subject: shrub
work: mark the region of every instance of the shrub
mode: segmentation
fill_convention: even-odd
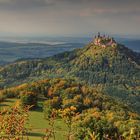
[[[75,112],[77,112],[77,108],[73,106],[68,107],[70,108],[64,108],[66,109],[59,110],[59,114],[63,119],[67,126],[68,130],[67,136],[67,140],[71,140],[74,132],[74,129],[72,128],[73,122],[74,124],[73,118],[77,116],[75,115],[79,115]]]
[[[0,93],[0,102],[4,101],[6,97],[3,93]]]
[[[37,105],[38,97],[36,93],[35,92],[27,91],[28,92],[24,92],[20,94],[20,99],[22,107],[23,106],[32,105],[30,106],[36,107]]]
[[[80,122],[79,120],[77,135],[76,133],[76,137],[78,140],[89,139],[98,139],[100,140],[105,139],[109,139],[118,140],[119,138],[118,129],[112,124],[114,123],[109,122],[105,119],[96,119],[95,117],[89,116],[85,116]]]
[[[60,108],[62,103],[62,99],[59,97],[53,97],[53,99],[50,99],[45,102],[44,107],[48,108],[52,108],[59,109]]]
[[[8,98],[13,98],[18,96],[18,93],[16,89],[11,89],[13,88],[9,89],[5,89],[0,92],[3,94]]]
[[[21,136],[23,140],[23,137],[27,134],[28,130],[27,123],[28,125],[29,110],[30,106],[27,107],[22,109],[21,108],[13,107],[12,107],[8,109],[4,109],[1,111],[0,112],[0,139],[7,139],[11,140],[14,139],[19,140]]]

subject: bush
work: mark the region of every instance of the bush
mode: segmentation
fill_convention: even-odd
[[[0,139],[3,140],[7,139],[12,140],[19,140],[21,135],[23,137],[26,135],[29,128],[30,127],[26,124],[30,123],[28,122],[29,118],[28,119],[29,115],[29,110],[30,106],[27,107],[22,109],[15,106],[13,107],[11,107],[7,109],[2,109],[0,112]],[[23,139],[25,138],[21,138]]]
[[[30,106],[36,107],[37,105],[38,97],[36,93],[29,91],[25,92],[24,92],[20,94],[20,99],[22,107],[23,106],[32,105]]]
[[[44,104],[44,107],[49,108],[53,108],[57,109],[61,108],[62,103],[62,99],[59,97],[53,97],[53,99],[51,99],[47,100]]]
[[[113,123],[110,122],[105,119],[98,119],[92,116],[86,115],[88,116],[86,116],[76,124],[78,124],[78,130],[76,134],[76,138],[79,140],[88,139],[100,139],[98,140],[109,139],[117,140],[119,139],[119,135],[118,130],[113,124]]]
[[[16,90],[10,89],[4,89],[6,90],[2,90],[1,93],[3,94],[8,98],[13,98],[18,96],[18,94]]]
[[[0,93],[0,102],[4,101],[6,97],[3,93]]]

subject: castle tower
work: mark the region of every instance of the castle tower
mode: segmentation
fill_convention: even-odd
[[[102,37],[101,36],[99,31],[98,34],[98,38]]]

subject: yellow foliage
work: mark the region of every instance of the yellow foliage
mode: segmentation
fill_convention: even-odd
[[[106,117],[109,118],[110,121],[114,119],[114,113],[112,112],[107,112]]]
[[[95,118],[100,119],[101,115],[101,113],[99,112],[95,112],[92,114]]]
[[[83,101],[84,105],[89,106],[92,104],[92,100],[90,98],[86,97],[86,99],[85,97]]]

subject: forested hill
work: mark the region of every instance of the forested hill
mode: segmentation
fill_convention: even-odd
[[[89,83],[90,84],[113,83],[117,84],[116,83],[120,84],[121,83],[135,85],[139,82],[140,58],[140,54],[136,53],[122,45],[117,43],[111,39],[107,41],[107,38],[101,40],[102,36],[98,39],[102,42],[97,43],[95,39],[85,47],[81,49],[77,49],[73,51],[69,52],[62,53],[54,56],[43,59],[35,59],[18,61],[14,63],[4,66],[6,67],[0,68],[0,76],[1,86],[6,84],[8,85],[15,84],[27,79],[36,79],[44,77],[60,77],[65,76],[69,77],[73,76],[83,80]]]
[[[17,85],[26,82],[35,81],[39,79],[59,77],[72,78],[76,79],[76,80],[85,82],[87,84],[94,86],[100,86],[103,91],[108,94],[128,101],[137,108],[139,108],[139,103],[140,95],[139,93],[140,89],[139,84],[140,86],[140,54],[136,53],[124,46],[118,43],[112,38],[107,37],[98,35],[98,37],[95,37],[88,45],[81,49],[77,49],[73,51],[69,52],[62,53],[45,59],[37,59],[18,61],[12,64],[7,65],[0,69],[0,84],[1,88],[8,86]]]

